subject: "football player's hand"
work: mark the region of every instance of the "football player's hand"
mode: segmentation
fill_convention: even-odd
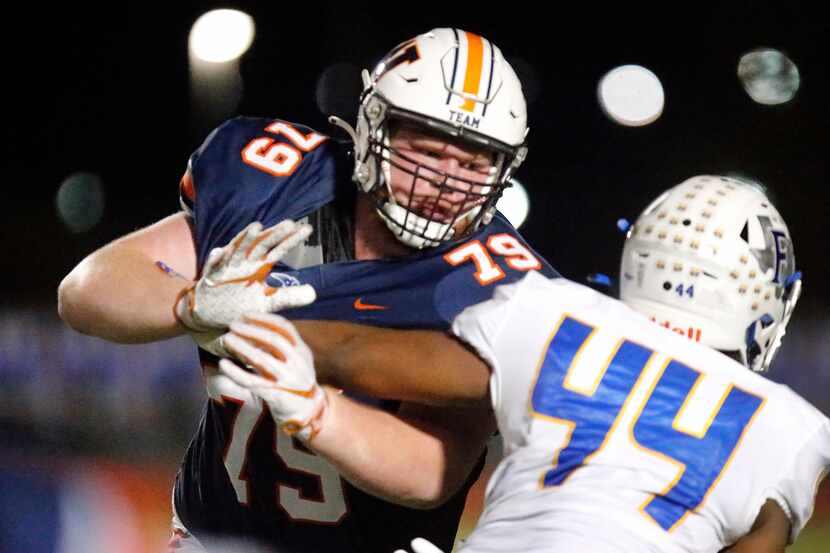
[[[220,360],[219,372],[264,401],[270,410],[276,424],[287,434],[309,442],[319,432],[328,404],[327,396],[317,383],[312,354],[291,323],[282,317],[272,314],[251,313],[232,323],[229,332],[222,337],[223,345],[233,356],[254,372],[249,372],[227,358]]]
[[[429,541],[423,538],[415,538],[411,543],[412,553],[444,553],[441,549],[436,546]],[[407,551],[400,549],[393,553],[408,553]]]
[[[201,278],[181,292],[174,307],[175,314],[182,325],[195,333],[208,333],[212,336],[194,337],[197,342],[214,342],[218,334],[207,331],[227,328],[232,321],[249,312],[272,312],[305,305],[314,302],[316,295],[311,285],[288,286],[276,288],[268,286],[265,282],[274,264],[283,258],[288,251],[302,243],[312,233],[312,227],[307,224],[286,220],[264,230],[259,222],[252,223],[237,235],[228,245],[211,251],[205,264]]]

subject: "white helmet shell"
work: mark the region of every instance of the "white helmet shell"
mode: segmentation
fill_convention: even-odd
[[[525,100],[518,77],[497,46],[481,36],[456,29],[440,28],[418,36],[400,45],[375,67],[372,76],[374,90],[380,94],[393,106],[446,123],[459,129],[468,129],[511,146],[519,146],[524,142],[527,131],[527,117]]]
[[[766,370],[779,346],[800,291],[792,243],[786,224],[776,209],[757,185],[733,178],[718,176],[696,176],[685,181],[661,195],[642,213],[628,233],[623,252],[620,276],[620,294],[623,301],[664,326],[718,350],[738,352],[745,365],[757,371]]]

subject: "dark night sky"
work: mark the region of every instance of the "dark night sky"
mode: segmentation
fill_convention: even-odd
[[[665,2],[660,9],[619,7],[609,11],[598,3],[564,9],[552,3],[545,13],[522,2],[499,4],[499,11],[478,3],[396,4],[395,16],[387,4],[349,1],[287,8],[280,2],[169,2],[153,7],[146,3],[108,10],[54,11],[43,4],[8,17],[5,86],[6,110],[1,161],[5,176],[6,208],[0,227],[4,264],[0,283],[11,303],[54,304],[56,284],[86,253],[124,233],[172,213],[178,207],[177,184],[191,151],[200,143],[212,122],[191,120],[186,37],[195,17],[213,7],[239,7],[255,17],[258,34],[241,67],[245,91],[236,113],[280,117],[331,132],[314,99],[319,74],[333,62],[368,67],[400,41],[437,26],[457,26],[491,38],[519,70],[529,98],[530,154],[518,177],[529,187],[532,213],[522,232],[564,274],[579,279],[596,270],[615,274],[622,240],[613,223],[622,216],[632,219],[658,191],[698,173],[737,171],[756,177],[771,188],[794,237],[797,262],[807,278],[802,303],[822,314],[830,304],[830,292],[823,284],[830,276],[824,235],[830,212],[827,172],[830,27],[815,9],[796,3],[729,2],[729,7]],[[608,70],[624,62],[645,65],[662,79],[666,94],[665,114],[653,125],[633,129],[613,125],[599,110],[594,93],[598,79]],[[782,49],[800,67],[802,86],[796,99],[784,106],[766,107],[751,102],[734,75],[740,55],[760,45]],[[107,204],[102,222],[88,233],[72,234],[58,220],[53,199],[62,179],[76,171],[91,171],[103,177]],[[357,73],[329,101],[337,113],[351,118],[356,111]]]

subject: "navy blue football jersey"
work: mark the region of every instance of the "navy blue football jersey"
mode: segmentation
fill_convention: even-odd
[[[318,299],[314,304],[282,313],[289,318],[341,320],[392,327],[448,330],[454,317],[465,308],[491,298],[495,285],[512,282],[534,269],[550,277],[559,275],[526,244],[514,228],[499,213],[488,226],[466,239],[397,258],[368,261],[354,260],[353,229],[355,187],[350,178],[349,148],[298,124],[258,118],[235,118],[215,130],[192,156],[181,186],[181,203],[192,218],[200,270],[212,248],[223,246],[252,221],[259,221],[266,227],[285,219],[308,220],[315,231],[306,243],[274,266],[267,282],[274,287],[308,282],[316,288]],[[447,551],[451,550],[468,488],[477,478],[478,470],[450,501],[434,510],[416,510],[394,505],[359,491],[339,476],[332,466],[277,429],[269,413],[250,393],[210,370],[205,379],[209,397],[201,423],[185,457],[175,485],[175,508],[183,524],[199,539],[212,535],[236,535],[258,540],[279,552],[387,553],[408,546],[413,537],[423,536]],[[217,363],[214,357],[200,349],[203,367]],[[393,410],[397,403],[380,404]]]

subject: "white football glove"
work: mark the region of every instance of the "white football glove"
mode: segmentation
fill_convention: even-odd
[[[199,346],[218,355],[227,354],[222,349],[218,338],[232,321],[249,312],[270,312],[307,305],[315,300],[316,295],[312,285],[288,286],[276,288],[268,286],[265,282],[274,264],[283,258],[288,251],[300,244],[310,235],[313,229],[307,224],[286,220],[264,230],[259,222],[252,223],[242,231],[226,246],[211,251],[205,264],[201,278],[181,292],[174,306],[175,317],[188,329]]]
[[[245,370],[229,359],[220,359],[219,372],[264,401],[270,410],[275,422],[283,432],[307,442],[312,440],[320,430],[328,404],[327,395],[317,384],[312,353],[291,323],[281,316],[273,314],[250,313],[230,325],[230,332],[222,337],[223,346],[236,358],[240,360],[257,374]]]
[[[412,552],[415,553],[444,553],[442,550],[427,540],[419,537],[412,540],[411,544]],[[398,549],[393,553],[409,553],[402,549]]]

